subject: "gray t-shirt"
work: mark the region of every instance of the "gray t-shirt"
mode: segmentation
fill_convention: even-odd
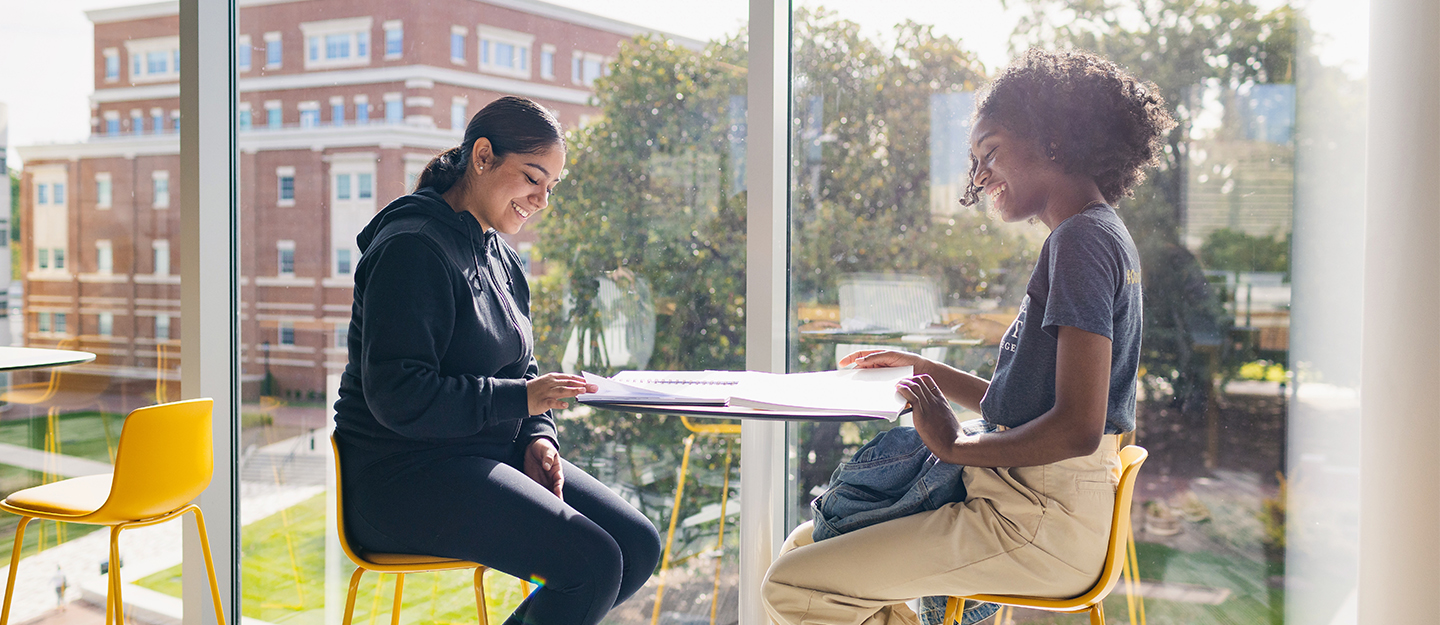
[[[989,422],[1008,427],[1023,425],[1049,411],[1055,404],[1056,347],[1060,326],[1070,326],[1112,339],[1111,370],[1105,432],[1111,434],[1133,431],[1135,425],[1136,375],[1139,362],[1142,327],[1142,295],[1138,252],[1125,226],[1113,208],[1099,204],[1062,222],[1045,241],[1016,318],[1003,337],[994,376],[981,403],[982,415]]]

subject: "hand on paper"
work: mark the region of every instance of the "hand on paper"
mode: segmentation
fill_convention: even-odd
[[[529,445],[524,456],[524,472],[537,483],[545,487],[563,500],[563,490],[564,478],[559,454],[550,438],[535,438]]]
[[[897,390],[910,404],[913,410],[913,422],[917,432],[925,444],[935,455],[943,460],[950,457],[950,449],[960,436],[960,423],[946,398],[932,377],[926,373],[906,378],[897,384]]]
[[[931,361],[917,354],[902,351],[890,350],[871,349],[853,352],[843,357],[838,364],[841,368],[852,366],[859,369],[910,366],[914,367],[915,374],[928,373]]]
[[[558,373],[551,373],[529,380],[526,385],[529,415],[538,415],[550,410],[566,409],[569,405],[562,399],[574,397],[580,394],[598,392],[598,386],[586,382],[581,376]]]

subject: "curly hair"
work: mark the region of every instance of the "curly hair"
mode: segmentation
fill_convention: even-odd
[[[1013,134],[1038,141],[1065,172],[1091,175],[1108,203],[1131,195],[1134,187],[1144,179],[1144,169],[1158,164],[1163,150],[1163,136],[1176,125],[1154,83],[1140,81],[1110,61],[1087,51],[1072,50],[1051,52],[1032,48],[1013,62],[988,88],[976,106],[975,119],[983,116],[994,121]],[[979,162],[971,155],[970,181],[960,203],[969,207],[978,202],[981,189],[972,182]]]

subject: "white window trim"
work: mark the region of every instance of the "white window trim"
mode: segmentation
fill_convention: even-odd
[[[383,59],[388,60],[400,59],[403,55],[404,41],[404,27],[403,20],[389,20],[382,23],[382,34],[381,45],[387,49],[383,54]],[[401,34],[401,52],[392,54],[388,50],[388,39],[389,33],[393,30],[399,30]]]
[[[477,57],[480,61],[480,70],[484,72],[529,79],[531,77],[534,64],[529,57],[533,56],[535,36],[527,33],[482,25],[478,25],[476,29],[477,35]],[[486,62],[483,47],[487,42],[505,43],[524,48],[526,52],[522,55],[517,53],[517,60],[522,56],[526,58],[525,69],[513,66],[509,67],[496,65],[492,62]]]
[[[95,181],[97,188],[96,194],[97,198],[96,208],[102,210],[108,209],[112,208],[114,191],[112,175],[108,172],[100,172],[95,174]],[[101,181],[109,185],[109,193],[103,195],[99,193],[98,187]]]
[[[368,16],[363,17],[345,18],[301,23],[303,68],[308,69],[321,69],[363,66],[370,64],[374,46],[373,37],[370,37],[373,29],[373,18]],[[325,59],[323,52],[324,44],[323,39],[328,35],[349,35],[352,54],[350,58],[340,59]],[[322,52],[317,59],[311,60],[309,52],[309,45],[311,37],[320,37]],[[363,35],[366,39],[366,50],[363,56],[359,54],[358,48],[359,38]]]
[[[128,40],[124,44],[131,62],[129,66],[131,83],[143,83],[176,80],[179,76],[179,68],[174,66],[174,52],[179,50],[180,44],[178,36]],[[167,66],[167,72],[149,73],[145,54],[158,51],[162,51],[169,55],[166,60]],[[140,66],[142,70],[138,75],[134,72],[134,60],[138,55],[140,59]]]
[[[292,166],[281,166],[276,168],[276,180],[277,206],[284,207],[295,206],[294,193],[298,190],[293,187],[295,175],[295,168]],[[287,176],[292,178],[292,198],[283,200],[280,196],[280,179]]]
[[[452,25],[450,35],[458,35],[464,38],[468,38],[468,28],[464,26]],[[447,41],[450,45],[450,59],[452,63],[462,65],[466,64],[466,59],[462,57],[458,57],[454,56],[455,49],[452,41]],[[466,45],[463,40],[460,48],[462,56],[463,55]]]
[[[154,193],[152,200],[152,208],[159,209],[164,209],[169,208],[171,201],[171,191],[169,183],[170,178],[168,170],[157,170],[152,172],[152,193],[155,191],[157,181],[164,180],[166,184],[166,192],[162,195],[158,193]]]

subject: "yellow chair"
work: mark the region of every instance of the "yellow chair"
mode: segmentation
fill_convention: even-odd
[[[1138,470],[1149,454],[1141,447],[1130,445],[1120,450],[1121,473],[1114,504],[1113,518],[1109,538],[1109,546],[1102,571],[1095,585],[1086,593],[1070,599],[1054,599],[1020,596],[986,594],[948,598],[944,624],[949,625],[955,622],[964,599],[1056,612],[1071,613],[1089,612],[1091,625],[1105,625],[1103,601],[1117,583],[1123,568],[1131,568],[1134,564],[1133,540],[1129,540],[1131,520],[1130,515],[1132,497]]]
[[[0,510],[22,516],[16,532],[0,625],[7,622],[26,524],[32,519],[110,526],[110,544],[106,625],[124,622],[119,561],[118,538],[123,529],[153,525],[193,512],[198,526],[218,624],[225,624],[203,516],[200,508],[190,502],[209,485],[213,472],[212,399],[195,399],[137,409],[128,416],[121,433],[113,473],[73,478],[15,492],[0,502]]]
[[[397,576],[392,612],[392,625],[399,625],[404,578],[406,573],[421,573],[475,568],[474,585],[480,625],[488,625],[488,618],[486,613],[483,577],[486,567],[477,563],[461,560],[431,556],[357,551],[349,542],[345,528],[339,451],[333,433],[331,439],[335,459],[337,527],[340,544],[344,552],[357,567],[350,581],[342,625],[350,624],[359,583],[365,570],[375,571],[381,574],[392,573]]]
[[[723,555],[726,510],[728,497],[733,438],[739,435],[741,430],[740,424],[727,422],[700,424],[694,424],[683,414],[680,418],[684,426],[693,433],[684,440],[684,452],[663,552],[651,625],[658,625],[665,586],[665,574],[669,567],[673,540],[688,470],[688,462],[696,434],[728,436],[720,508],[719,529],[716,548],[719,553],[716,558],[710,615],[710,625],[714,625],[716,618],[719,580]]]

